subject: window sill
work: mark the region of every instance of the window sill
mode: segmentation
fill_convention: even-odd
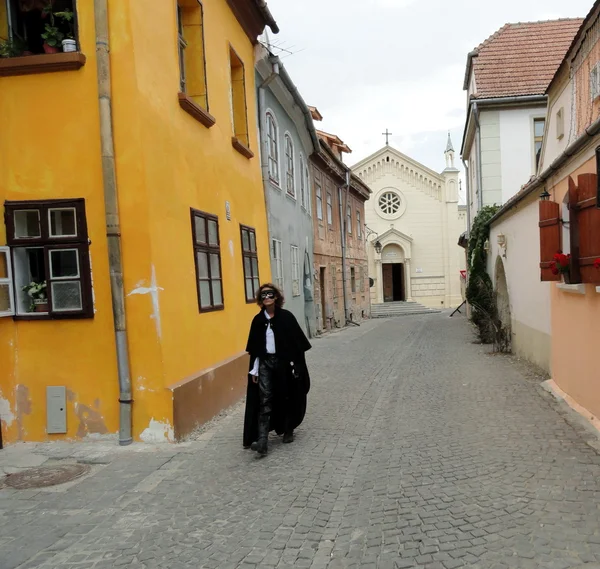
[[[558,289],[568,293],[576,294],[585,295],[585,284],[569,284],[559,283],[556,285],[557,289]]]
[[[194,103],[193,99],[183,92],[178,93],[179,104],[181,108],[196,120],[202,124],[208,129],[216,124],[216,119],[209,113],[195,102]]]
[[[30,75],[66,71],[74,71],[78,70],[85,65],[86,61],[85,55],[79,52],[68,53],[46,54],[0,59],[0,77]]]
[[[207,308],[200,308],[199,312],[202,314],[215,312],[224,311],[225,308],[223,304],[219,306]]]
[[[232,144],[233,148],[241,154],[248,159],[254,158],[254,153],[246,146],[236,137],[232,137]]]
[[[291,200],[297,203],[297,198],[296,196],[291,194],[288,192],[286,192],[286,197]]]

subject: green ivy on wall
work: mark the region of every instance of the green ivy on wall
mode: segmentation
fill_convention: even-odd
[[[469,280],[466,292],[467,299],[472,309],[472,320],[479,330],[480,339],[485,343],[492,343],[494,339],[494,331],[490,321],[495,313],[496,309],[493,291],[493,284],[487,272],[487,254],[485,250],[485,243],[489,240],[491,218],[498,212],[500,206],[494,205],[483,207],[475,218],[470,233],[468,247],[468,260]]]

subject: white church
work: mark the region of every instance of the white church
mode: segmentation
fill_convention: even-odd
[[[455,154],[449,134],[445,153],[446,167],[442,173],[437,173],[386,144],[383,148],[354,166],[351,170],[369,185],[373,192],[371,199],[364,205],[368,238],[367,248],[369,265],[369,275],[374,281],[371,291],[372,305],[402,301],[415,302],[430,308],[441,309],[458,307],[463,301],[461,270],[466,269],[465,251],[458,244],[459,237],[466,229],[466,208],[459,205],[459,170],[454,166]]]

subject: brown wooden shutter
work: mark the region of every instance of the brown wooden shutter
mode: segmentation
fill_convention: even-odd
[[[577,231],[578,259],[578,268],[580,272],[580,281],[573,282],[594,283],[600,283],[600,271],[594,267],[594,261],[600,257],[600,210],[596,208],[597,204],[597,174],[583,174],[578,176],[577,188],[570,197],[571,220],[575,216],[576,222],[571,227],[572,231]],[[575,256],[575,252],[572,247],[572,255]]]
[[[540,246],[540,259],[541,281],[561,281],[561,276],[552,274],[551,266],[554,256],[561,248],[561,227],[559,215],[559,204],[552,201],[539,201],[539,208]]]

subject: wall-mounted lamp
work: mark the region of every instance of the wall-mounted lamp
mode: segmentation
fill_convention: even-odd
[[[499,234],[497,237],[497,242],[499,246],[504,246],[506,243],[506,236],[503,234]]]
[[[541,201],[548,201],[551,196],[549,192],[548,192],[546,188],[544,188],[544,190],[542,194],[540,196]]]
[[[382,244],[378,240],[375,244],[375,252],[376,250],[377,254],[380,254],[382,250]]]
[[[489,253],[490,249],[490,245],[489,240],[486,240],[484,244],[484,250],[486,254]]]

